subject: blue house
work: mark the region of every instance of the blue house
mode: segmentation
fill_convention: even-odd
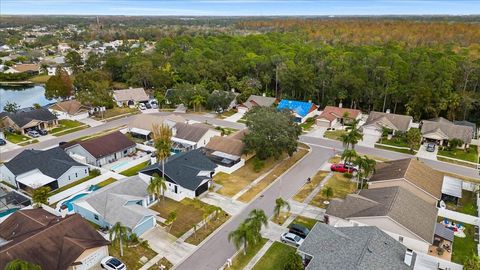
[[[295,122],[300,123],[301,123],[305,122],[308,118],[312,117],[316,114],[318,107],[314,104],[310,102],[307,102],[291,100],[282,99],[278,105],[277,104],[277,109],[280,110],[288,110],[290,111],[294,114],[295,118]]]
[[[79,214],[84,218],[104,228],[109,228],[118,222],[132,230],[132,232],[139,236],[155,226],[158,213],[148,208],[148,206],[155,202],[154,196],[147,193],[147,183],[137,176],[133,176],[118,181],[91,193],[73,203],[75,213]]]

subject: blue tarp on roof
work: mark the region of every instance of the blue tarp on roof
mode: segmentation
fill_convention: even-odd
[[[277,107],[278,110],[288,109],[296,113],[302,117],[305,117],[310,112],[312,107],[314,104],[308,102],[298,101],[288,100],[282,99],[284,100],[281,100]]]

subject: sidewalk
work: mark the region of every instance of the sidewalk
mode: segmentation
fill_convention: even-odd
[[[83,119],[79,119],[78,121],[85,124],[90,126],[91,127],[99,126],[105,124],[104,122],[99,121],[92,118],[85,118]]]
[[[241,212],[246,205],[245,203],[238,201],[234,200],[231,198],[226,197],[214,192],[208,192],[205,196],[200,199],[202,201],[208,204],[213,205],[220,207],[226,212],[230,215],[233,216]]]

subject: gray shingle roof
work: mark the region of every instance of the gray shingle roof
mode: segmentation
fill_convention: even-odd
[[[18,175],[35,169],[39,169],[44,174],[56,179],[62,175],[73,166],[80,166],[87,167],[86,165],[79,163],[74,160],[66,153],[61,148],[56,147],[48,150],[25,150],[9,161],[3,164],[15,175]]]
[[[394,130],[407,131],[410,123],[413,119],[411,116],[387,113],[372,111],[366,121],[365,126],[375,124],[379,126],[385,126]]]
[[[454,241],[454,232],[443,225],[439,223],[436,223],[435,226],[435,235],[443,238],[452,242]]]
[[[344,227],[334,227],[321,223],[317,223],[308,235],[303,243],[298,250],[314,257],[305,269],[308,270],[327,270],[350,269],[355,270],[413,269],[416,256],[414,253],[411,266],[405,264],[404,259],[407,248],[385,233],[376,227],[370,226]]]
[[[362,190],[358,195],[354,194],[349,194],[344,200],[334,199],[327,208],[326,213],[333,216],[343,218],[368,217],[380,217],[387,216],[394,220],[427,242],[432,243],[433,239],[438,210],[434,205],[430,204],[403,188],[397,186],[395,187],[378,188],[366,190]]]
[[[175,131],[175,133],[173,137],[193,142],[197,142],[208,132],[210,128],[208,125],[202,124],[194,124],[176,123],[174,127]]]
[[[461,125],[457,125],[451,122],[444,118],[440,117],[435,119],[422,121],[421,130],[422,135],[430,133],[439,131],[446,135],[449,139],[457,138],[463,140],[464,142],[469,144],[471,142],[473,135],[473,128],[470,126]]]
[[[242,105],[250,109],[251,108],[255,106],[267,107],[271,107],[277,100],[276,98],[272,97],[261,96],[255,95],[250,95],[246,102],[245,101]]]
[[[202,148],[180,153],[168,158],[164,165],[165,167],[165,174],[166,180],[177,184],[185,188],[193,191],[196,190],[205,179],[211,179],[210,175],[197,175],[202,171],[213,172],[217,166],[217,165],[205,156],[202,151],[204,149]],[[151,165],[139,172],[150,175],[157,173],[161,175],[162,166],[159,162]]]
[[[58,118],[47,109],[45,108],[39,108],[41,109],[37,109],[25,111],[20,111],[16,113],[8,113],[4,112],[0,114],[0,118],[2,118],[6,116],[10,118],[14,123],[20,127],[22,127],[27,124],[31,121],[33,120],[48,121],[56,120]]]

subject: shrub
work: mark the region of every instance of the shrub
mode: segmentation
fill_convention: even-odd
[[[264,161],[261,160],[256,157],[254,157],[252,163],[253,161],[253,170],[258,173],[259,172],[260,172],[262,168],[263,168],[265,164]]]
[[[99,176],[101,173],[99,169],[91,169],[90,172],[91,175],[95,176]]]
[[[353,174],[351,173],[344,173],[344,176],[347,178],[352,178],[353,176]]]

